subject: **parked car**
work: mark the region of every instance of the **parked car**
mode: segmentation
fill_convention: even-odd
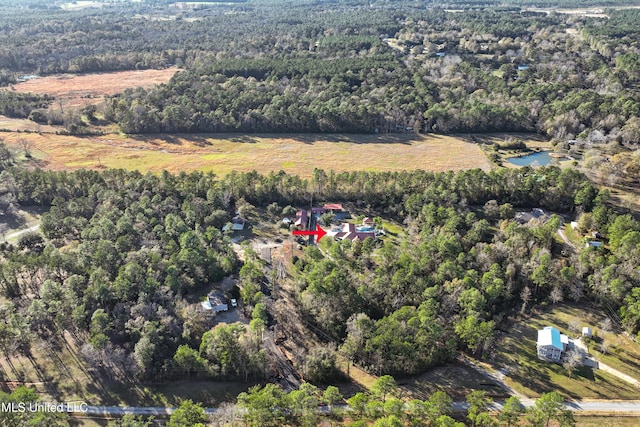
[[[237,300],[235,299],[231,299],[231,306],[233,307],[237,307]]]

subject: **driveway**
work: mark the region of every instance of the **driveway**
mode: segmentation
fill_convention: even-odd
[[[640,381],[608,365],[597,360],[592,356],[589,353],[588,347],[583,343],[581,339],[573,340],[576,347],[581,353],[583,356],[583,361],[586,366],[590,366],[595,369],[599,369],[610,374],[615,376],[620,379],[635,386],[640,389]]]

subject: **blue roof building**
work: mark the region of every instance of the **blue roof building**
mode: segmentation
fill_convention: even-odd
[[[563,334],[556,328],[552,326],[548,326],[538,331],[537,350],[538,358],[554,361],[560,361],[562,354],[566,349],[569,341],[567,336]]]

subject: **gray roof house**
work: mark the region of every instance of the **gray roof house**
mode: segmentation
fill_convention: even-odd
[[[216,313],[229,310],[228,304],[225,301],[224,296],[217,292],[213,292],[208,295],[207,300],[202,302],[201,305],[205,311],[212,311]]]

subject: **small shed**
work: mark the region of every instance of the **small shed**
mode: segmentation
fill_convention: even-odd
[[[591,338],[592,336],[592,329],[589,327],[586,326],[582,328],[582,335],[583,337],[587,337]]]

